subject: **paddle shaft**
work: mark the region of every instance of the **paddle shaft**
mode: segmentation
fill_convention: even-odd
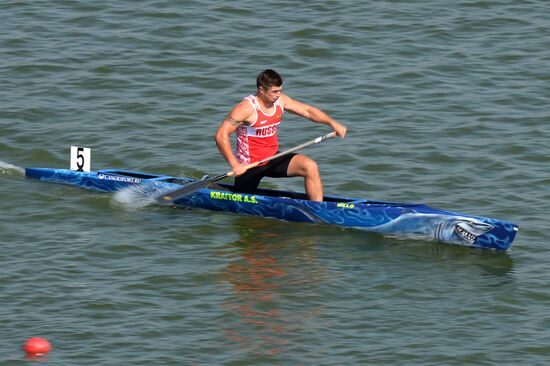
[[[233,171],[228,172],[214,177],[196,181],[170,192],[163,194],[156,198],[157,201],[161,203],[168,203],[182,197],[193,193],[205,187],[209,184],[234,175]],[[336,136],[336,132],[334,131],[330,133],[319,137],[284,151],[278,153],[269,157],[253,163],[246,166],[247,170],[269,161],[273,160],[296,151],[302,149],[311,145],[319,143],[325,140]]]

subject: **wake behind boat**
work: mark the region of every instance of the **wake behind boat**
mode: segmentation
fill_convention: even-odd
[[[173,200],[172,205],[190,206],[210,210],[230,212],[297,222],[312,222],[366,230],[403,238],[422,239],[471,247],[504,250],[509,249],[518,231],[518,226],[512,223],[495,219],[435,209],[423,204],[412,204],[376,201],[365,199],[325,196],[323,202],[308,201],[304,193],[267,189],[259,189],[253,194],[235,193],[231,184],[214,183],[193,193]],[[61,183],[103,192],[114,192],[130,187],[143,187],[168,192],[181,189],[195,179],[121,170],[77,171],[73,170],[29,167],[24,171],[27,177],[49,182]]]

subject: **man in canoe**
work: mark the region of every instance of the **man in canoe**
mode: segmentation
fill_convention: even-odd
[[[215,135],[216,144],[220,152],[229,164],[235,176],[235,191],[243,193],[253,193],[263,177],[290,177],[299,176],[304,177],[305,188],[308,199],[318,201],[323,201],[323,187],[317,163],[307,156],[293,153],[285,155],[253,168],[248,165],[274,155],[278,152],[277,131],[285,111],[304,117],[314,122],[330,126],[343,139],[348,128],[334,120],[325,113],[317,108],[293,99],[282,93],[283,80],[279,74],[273,70],[268,69],[261,72],[257,78],[257,90],[255,95],[250,95],[234,106],[222,122]],[[235,154],[233,153],[229,136],[236,131],[237,143]]]

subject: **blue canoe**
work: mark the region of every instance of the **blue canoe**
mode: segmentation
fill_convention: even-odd
[[[233,193],[231,184],[215,184],[191,195],[175,200],[173,204],[212,210],[238,213],[297,222],[311,222],[336,225],[376,232],[391,236],[415,239],[424,239],[463,246],[501,250],[509,249],[518,231],[518,226],[510,222],[436,209],[423,204],[413,204],[386,202],[331,196],[325,196],[323,202],[308,201],[303,193],[266,189],[259,189],[253,194]],[[82,172],[64,169],[36,168],[26,168],[26,176],[43,181],[61,183],[104,192],[113,192],[132,186],[150,187],[160,192],[173,190],[194,181],[193,179],[119,170],[101,170],[89,172]]]

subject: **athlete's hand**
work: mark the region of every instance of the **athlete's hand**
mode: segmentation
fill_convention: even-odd
[[[344,125],[337,122],[334,122],[333,126],[332,124],[332,127],[336,133],[336,134],[342,138],[344,138],[346,134],[347,130],[347,127]]]
[[[236,166],[232,166],[232,170],[233,176],[238,176],[243,174],[248,170],[248,166],[247,165],[239,164],[234,165]]]

